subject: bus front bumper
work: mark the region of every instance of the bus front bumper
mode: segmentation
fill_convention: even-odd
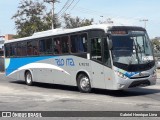
[[[156,84],[156,80],[157,78],[158,77],[154,76],[151,75],[150,77],[139,79],[128,79],[126,80],[119,78],[118,83],[116,87],[117,90],[121,90],[131,88],[139,87],[143,87],[147,86],[154,85]]]

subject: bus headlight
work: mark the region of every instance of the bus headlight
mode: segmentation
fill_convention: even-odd
[[[152,76],[153,77],[157,77],[156,70],[154,70]]]
[[[118,77],[125,79],[129,78],[122,73],[117,71],[116,70],[116,75],[117,73]]]

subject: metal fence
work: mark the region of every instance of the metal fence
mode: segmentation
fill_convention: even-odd
[[[0,71],[3,72],[4,70],[4,58],[2,57],[0,57]]]

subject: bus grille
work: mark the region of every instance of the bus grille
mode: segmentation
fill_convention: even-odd
[[[146,78],[150,76],[139,76],[137,77],[132,77],[129,79],[135,79],[142,78]]]
[[[141,81],[136,81],[132,82],[130,86],[129,87],[129,88],[141,86],[144,87],[142,86],[146,86],[150,85],[150,84],[149,80],[143,80]]]

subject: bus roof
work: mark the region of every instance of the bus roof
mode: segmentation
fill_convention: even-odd
[[[93,29],[101,29],[105,31],[106,33],[107,31],[107,30],[115,26],[114,24],[114,26],[111,24],[112,25],[108,24],[99,24],[97,25],[93,25],[82,27],[71,29],[61,29],[61,28],[50,30],[39,32],[35,33],[31,36],[17,39],[9,40],[10,41],[5,41],[5,43],[18,42],[18,41],[29,40],[39,38],[51,36],[56,35],[58,35],[77,32]],[[122,25],[119,25],[116,27],[120,26],[119,27],[121,26],[122,28]]]

